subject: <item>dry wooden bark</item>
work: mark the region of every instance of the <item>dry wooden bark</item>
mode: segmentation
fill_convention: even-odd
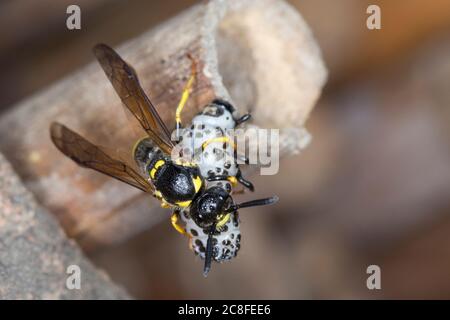
[[[97,270],[84,256],[73,240],[68,240],[63,231],[53,216],[36,202],[30,192],[26,190],[4,157],[0,153],[0,299],[124,299],[129,297],[125,291],[112,283],[104,272]],[[68,277],[67,268],[72,265],[80,267],[80,288],[69,290],[66,284]]]
[[[284,153],[296,153],[304,143],[302,128],[319,95],[326,78],[326,71],[318,48],[307,25],[296,11],[283,1],[270,0],[248,1],[213,1],[195,6],[145,34],[124,44],[117,50],[137,71],[144,89],[157,107],[164,121],[173,129],[175,108],[190,70],[190,60],[185,57],[189,53],[197,59],[200,67],[195,87],[182,118],[187,121],[215,96],[231,100],[241,112],[252,111],[254,125],[265,128],[281,128],[281,148]],[[167,215],[153,199],[125,185],[90,170],[81,169],[57,151],[50,141],[48,131],[49,123],[56,120],[63,123],[97,143],[109,146],[129,145],[132,131],[122,110],[120,101],[98,64],[94,62],[78,72],[65,78],[48,89],[16,105],[0,119],[0,149],[12,163],[26,185],[35,195],[39,202],[55,214],[68,234],[76,238],[87,248],[122,240],[148,227]]]

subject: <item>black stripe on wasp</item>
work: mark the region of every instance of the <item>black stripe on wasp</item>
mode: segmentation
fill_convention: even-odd
[[[90,168],[117,179],[152,195],[161,201],[161,206],[173,209],[171,221],[176,230],[189,236],[191,247],[202,239],[206,239],[206,245],[199,245],[194,251],[205,260],[203,272],[206,277],[213,261],[221,262],[235,256],[239,247],[232,256],[219,250],[221,245],[217,240],[227,232],[226,225],[233,218],[238,221],[237,210],[242,208],[272,204],[278,200],[277,196],[236,204],[228,190],[210,184],[222,180],[237,181],[252,190],[252,184],[243,178],[239,169],[234,177],[215,174],[205,176],[201,171],[200,163],[180,161],[171,157],[172,151],[178,142],[172,141],[170,133],[154,106],[141,87],[136,72],[111,48],[103,44],[94,46],[94,53],[100,64],[126,109],[132,114],[146,134],[145,138],[137,140],[131,151],[131,157],[136,162],[136,166],[126,161],[107,148],[95,145],[60,123],[52,122],[50,130],[51,139],[59,150],[82,167]],[[194,81],[196,64],[194,59],[189,56],[192,62],[191,76],[187,82],[176,110],[176,119],[177,135],[181,125],[181,112],[189,96]],[[217,117],[232,112],[232,106],[226,101],[216,99],[204,108],[204,112],[199,117]],[[194,223],[202,232],[202,236],[192,229],[187,230],[180,223],[180,212],[184,213],[184,222]],[[232,120],[234,127],[249,119],[249,114]],[[215,138],[204,142],[202,146],[214,143]],[[222,243],[230,242],[225,239]]]

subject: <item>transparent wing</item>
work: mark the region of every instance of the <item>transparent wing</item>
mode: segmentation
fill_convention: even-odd
[[[103,69],[123,103],[139,122],[142,127],[153,141],[157,144],[159,148],[167,154],[170,154],[174,145],[170,138],[170,133],[153,105],[143,90],[140,84],[136,73],[133,68],[129,65],[111,48],[103,44],[98,44],[93,48],[94,53]]]
[[[126,183],[146,192],[153,193],[154,187],[150,183],[127,164],[110,156],[104,148],[97,146],[93,144],[63,125],[58,123],[52,123],[50,128],[51,138],[54,143],[59,150],[74,161],[81,166],[93,169],[107,175]]]

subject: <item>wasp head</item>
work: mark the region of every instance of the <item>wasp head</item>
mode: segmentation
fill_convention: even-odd
[[[215,259],[216,254],[214,252],[214,237],[217,231],[221,232],[219,228],[227,222],[231,213],[236,213],[238,209],[248,207],[267,205],[275,203],[278,199],[276,196],[268,198],[254,200],[238,204],[234,203],[232,198],[229,193],[222,188],[217,186],[213,186],[205,191],[192,202],[190,209],[190,216],[196,225],[204,230],[204,231],[208,236],[204,257],[205,261],[204,270],[204,274],[206,277],[211,267],[211,261]]]
[[[195,200],[191,206],[190,213],[191,217],[198,226],[204,229],[207,229],[213,226],[218,224],[224,217],[226,215],[226,211],[233,205],[233,201],[231,197],[227,191],[220,187],[215,186],[208,189]]]

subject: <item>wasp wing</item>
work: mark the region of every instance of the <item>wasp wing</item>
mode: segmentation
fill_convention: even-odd
[[[98,44],[93,48],[94,53],[108,78],[127,109],[133,114],[150,137],[158,146],[162,150],[169,155],[174,145],[170,137],[170,133],[158,113],[154,106],[143,90],[140,84],[136,73],[133,68],[129,65],[111,48],[104,44]]]
[[[74,161],[81,166],[93,169],[102,173],[110,176],[135,187],[145,192],[154,193],[154,188],[150,183],[127,164],[110,156],[104,148],[97,146],[93,144],[63,125],[58,123],[52,123],[50,129],[51,138],[53,142],[59,150]]]

